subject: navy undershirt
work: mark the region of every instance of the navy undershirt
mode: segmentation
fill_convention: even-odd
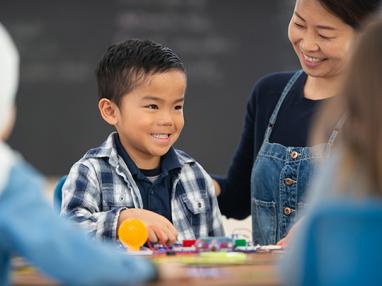
[[[216,177],[222,189],[222,191],[218,199],[221,212],[228,217],[242,219],[250,215],[251,210],[250,197],[250,177],[253,164],[256,156],[263,142],[265,132],[271,115],[281,95],[283,90],[293,73],[276,73],[264,77],[258,81],[248,101],[244,127],[242,133],[240,142],[228,171],[227,178]],[[316,111],[320,104],[327,100],[312,100],[304,98],[304,87],[307,77],[304,72],[297,80],[284,101],[280,109],[270,137],[270,142],[281,144],[285,146],[301,147],[308,146],[309,131]]]
[[[120,141],[118,134],[116,132],[114,139],[118,155],[122,157],[133,177],[139,189],[142,198],[143,208],[159,214],[167,218],[172,223],[171,198],[173,181],[179,172],[181,166],[174,149],[172,148],[164,155],[162,156],[160,165],[158,168],[147,170],[139,169],[126,151]],[[155,181],[152,182],[150,178]]]

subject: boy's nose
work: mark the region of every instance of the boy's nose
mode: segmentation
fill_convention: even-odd
[[[166,113],[162,113],[158,119],[158,125],[171,126],[173,123],[173,119],[171,115],[171,114]]]

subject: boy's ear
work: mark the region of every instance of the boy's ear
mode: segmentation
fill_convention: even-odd
[[[104,98],[103,98],[99,100],[98,107],[102,117],[107,123],[111,125],[115,125],[117,123],[118,119],[118,109],[117,105],[108,99]]]

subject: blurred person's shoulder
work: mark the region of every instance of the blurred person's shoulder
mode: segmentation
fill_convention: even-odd
[[[30,201],[35,199],[32,198],[41,198],[44,191],[47,187],[47,183],[45,179],[42,175],[37,169],[27,162],[20,156],[19,157],[16,152],[16,158],[8,172],[5,184],[4,184],[1,192],[1,196],[7,203],[18,201],[26,200]]]
[[[39,190],[43,190],[43,188],[46,183],[45,179],[43,176],[36,168],[26,161],[20,156],[15,163],[12,168],[9,177],[10,183],[14,183],[21,186],[38,186]]]

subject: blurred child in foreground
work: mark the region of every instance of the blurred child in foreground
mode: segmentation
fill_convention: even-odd
[[[41,191],[44,187],[44,182],[41,176],[14,151],[4,142],[12,129],[15,113],[14,104],[18,84],[19,64],[19,58],[18,53],[10,37],[2,25],[0,24],[0,183],[0,285],[10,285],[9,277],[11,256],[18,255],[23,257],[46,275],[64,284],[71,285],[119,285],[134,284],[152,280],[158,277],[158,271],[151,262],[126,255],[110,246],[90,239],[84,234],[74,228],[57,215],[45,200]],[[160,273],[168,273],[164,267]]]

